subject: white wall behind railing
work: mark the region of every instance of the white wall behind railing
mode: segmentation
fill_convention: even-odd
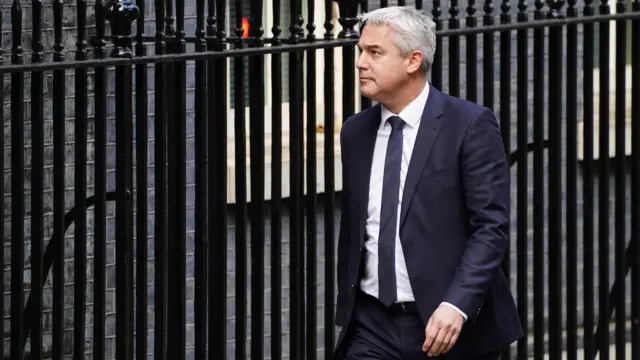
[[[334,109],[328,109],[325,105],[324,89],[325,69],[325,52],[321,49],[316,51],[315,83],[316,99],[308,99],[306,95],[308,83],[306,56],[304,60],[303,91],[303,111],[304,163],[306,179],[306,160],[309,156],[306,150],[307,142],[307,102],[315,103],[316,121],[316,191],[320,193],[324,192],[324,169],[325,116],[328,111],[333,111],[335,126],[333,131],[335,180],[334,187],[336,191],[342,190],[342,184],[339,135],[344,118],[342,110],[343,88],[343,67],[342,48],[337,46],[334,50],[333,63],[333,86]],[[272,61],[272,55],[265,55],[265,106],[264,110],[265,134],[265,200],[271,199],[272,131],[272,122],[278,120],[272,119],[272,108],[279,105],[273,103],[271,67]],[[236,186],[240,183],[235,179],[235,110],[228,101],[227,116],[227,198],[229,203],[235,203]],[[281,105],[282,112],[282,198],[290,197],[290,150],[289,146],[291,113],[289,99],[284,98]],[[316,38],[320,40],[324,37],[325,9],[325,2],[321,0],[315,0],[315,15],[313,20],[316,27],[315,32]],[[247,177],[246,182],[247,200],[251,200],[250,187],[251,179],[250,166],[251,160],[249,154],[250,145],[249,141],[250,131],[249,121],[250,115],[249,105],[245,103]],[[270,29],[273,25],[272,16],[273,8],[271,0],[265,0],[264,29]],[[335,38],[342,29],[337,20],[339,16],[338,4],[334,2],[334,6],[332,15],[334,27],[333,33]],[[360,109],[359,92],[355,77],[352,81],[357,85],[354,92],[356,99],[356,110]],[[283,72],[288,72],[288,65],[283,62],[282,67]],[[227,79],[227,93],[229,93],[231,84]],[[305,31],[308,19],[305,19]],[[304,190],[306,194],[306,180]],[[304,0],[303,7],[307,6]]]
[[[609,143],[608,156],[612,158],[616,156],[616,116],[617,111],[616,104],[617,93],[616,86],[617,61],[616,56],[621,53],[616,50],[617,38],[617,21],[609,21],[609,62],[608,75],[609,93],[608,100],[609,110],[608,114],[609,126]],[[593,74],[593,82],[594,82],[592,103],[593,103],[594,127],[593,155],[595,159],[600,159],[600,96],[601,92],[600,87],[600,75],[602,71],[599,67],[594,69]],[[625,78],[625,89],[623,95],[625,99],[624,115],[625,123],[625,152],[623,156],[627,156],[631,155],[631,115],[632,105],[631,101],[632,85],[632,66],[628,64],[624,68]],[[578,159],[584,159],[584,126],[583,119],[580,119],[578,125]],[[610,6],[610,13],[616,14],[616,6]],[[632,35],[631,31],[627,31],[627,41]],[[632,50],[627,46],[625,56]],[[626,44],[631,44],[628,40]]]

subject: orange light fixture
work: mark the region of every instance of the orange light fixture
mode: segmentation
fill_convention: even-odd
[[[242,21],[242,27],[243,31],[242,38],[248,38],[249,34],[249,22],[247,18],[243,16]]]

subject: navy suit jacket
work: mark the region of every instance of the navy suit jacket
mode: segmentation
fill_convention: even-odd
[[[443,301],[453,304],[467,314],[468,318],[457,342],[446,357],[461,359],[505,346],[524,336],[513,297],[501,265],[509,244],[510,184],[508,162],[497,121],[490,109],[444,94],[430,85],[430,91],[419,128],[406,179],[400,216],[400,235],[410,280],[420,315],[425,325],[432,314]],[[381,118],[380,104],[347,118],[341,132],[341,142],[343,178],[342,207],[338,245],[337,273],[338,285],[336,325],[343,327],[338,337],[336,353],[340,359],[341,345],[350,321],[357,289],[362,275],[366,216],[373,149]]]

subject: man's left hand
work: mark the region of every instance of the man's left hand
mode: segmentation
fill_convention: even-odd
[[[426,338],[422,348],[423,352],[427,352],[428,356],[437,356],[443,353],[447,353],[455,344],[461,331],[465,319],[454,309],[445,305],[440,305],[432,315],[427,324],[425,331]]]

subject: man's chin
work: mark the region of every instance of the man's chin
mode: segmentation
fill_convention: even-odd
[[[370,90],[365,87],[361,87],[360,90],[361,95],[373,101],[378,101],[376,96],[377,94],[377,92],[373,91]]]

